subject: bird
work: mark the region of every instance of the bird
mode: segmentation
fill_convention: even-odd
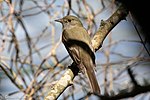
[[[64,45],[70,56],[74,62],[83,74],[87,74],[86,75],[89,80],[89,81],[91,88],[91,92],[93,93],[100,94],[100,89],[96,76],[95,72],[96,72],[95,66],[96,67],[95,61],[95,57],[94,50],[92,46],[92,44],[90,36],[87,31],[84,27],[82,23],[78,17],[71,15],[67,15],[62,18],[54,20],[62,24],[62,42]]]

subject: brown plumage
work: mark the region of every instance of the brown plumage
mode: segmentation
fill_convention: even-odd
[[[91,43],[91,40],[89,35],[86,30],[83,26],[81,22],[77,17],[69,15],[70,16],[66,16],[61,19],[55,21],[61,22],[63,26],[62,41],[66,48],[69,54],[73,60],[77,65],[80,70],[87,75],[90,84],[92,89],[92,92],[99,94],[100,94],[100,89],[96,78],[95,71],[95,57]]]

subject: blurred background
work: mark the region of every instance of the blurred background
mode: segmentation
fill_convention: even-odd
[[[85,27],[92,38],[99,27],[102,20],[107,20],[117,9],[120,3],[114,0],[0,0],[0,98],[2,97],[8,99],[23,99],[28,96],[36,99],[43,100],[46,95],[50,89],[60,78],[67,69],[67,68],[72,62],[64,46],[61,41],[62,29],[61,24],[55,22],[54,20],[61,18],[69,14],[79,17]],[[141,34],[139,34],[140,28],[129,12],[127,17],[116,25],[110,32],[105,39],[101,48],[95,53],[96,57],[96,75],[103,95],[108,95],[112,96],[122,92],[132,91],[134,84],[129,73],[129,69],[136,80],[137,84],[143,86],[150,85],[150,67],[150,57],[146,49],[148,48],[146,43],[144,44],[141,42],[146,38]],[[77,100],[87,95],[90,90],[90,85],[89,87],[88,81],[85,75],[81,74],[75,77],[73,85],[67,88],[61,95],[58,99],[61,100]],[[125,99],[146,100],[150,100],[150,93],[143,93],[130,98]],[[88,98],[94,100],[99,98],[93,95]]]

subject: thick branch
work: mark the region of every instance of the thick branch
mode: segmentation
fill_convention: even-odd
[[[78,74],[79,70],[74,63],[70,66],[69,67],[69,68],[60,79],[51,89],[48,94],[45,98],[44,100],[54,100],[58,98],[61,94],[61,92],[62,94],[64,90],[69,86],[73,84],[72,80],[73,80],[76,75]]]
[[[99,30],[97,31],[92,40],[92,43],[93,47],[95,50],[96,51],[101,48],[103,42],[105,38],[109,33],[121,20],[125,19],[128,14],[128,10],[124,7],[126,6],[121,5],[118,9],[110,18],[105,21],[102,20],[101,23]]]
[[[107,20],[104,22],[102,22],[99,29],[96,33],[92,40],[93,47],[95,50],[96,51],[101,47],[102,43],[103,42],[105,38],[109,33],[117,24],[118,23],[123,19],[125,19],[128,14],[128,10],[123,6],[120,6],[118,10]],[[64,76],[53,86],[53,87],[45,98],[45,100],[49,100],[58,98],[58,97],[66,88],[72,84],[72,81],[79,71],[77,67],[75,65],[74,67],[72,66],[65,72]],[[76,71],[75,75],[74,73],[73,75],[72,71]],[[73,67],[74,68],[76,69],[71,69],[71,70],[69,69]],[[75,64],[71,64],[73,65]]]
[[[139,86],[133,88],[133,90],[129,92],[123,93],[119,93],[118,95],[112,96],[101,96],[99,97],[103,100],[119,100],[125,98],[133,97],[139,94],[149,92],[150,90],[150,85],[146,86],[141,86],[137,87]]]
[[[68,87],[68,85],[71,85],[72,83],[73,78],[74,76],[71,70],[69,69],[68,69],[56,84],[52,87],[50,91],[46,97],[45,100],[55,100],[64,90],[64,89]]]
[[[105,95],[99,95],[95,94],[94,95],[99,97],[100,99],[101,100],[118,100],[127,98],[136,96],[136,95],[148,92],[150,91],[150,85],[146,85],[148,86],[135,86],[131,91],[125,92],[124,91],[119,93],[119,94],[111,96]],[[79,99],[80,100],[84,100],[87,96],[88,95],[89,96],[94,94],[89,93],[87,95]]]

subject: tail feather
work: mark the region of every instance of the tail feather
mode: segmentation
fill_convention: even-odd
[[[95,93],[100,94],[100,88],[98,84],[94,70],[94,66],[90,67],[92,66],[90,66],[86,68],[86,72],[87,76],[89,79],[90,84],[92,89],[92,92]]]

